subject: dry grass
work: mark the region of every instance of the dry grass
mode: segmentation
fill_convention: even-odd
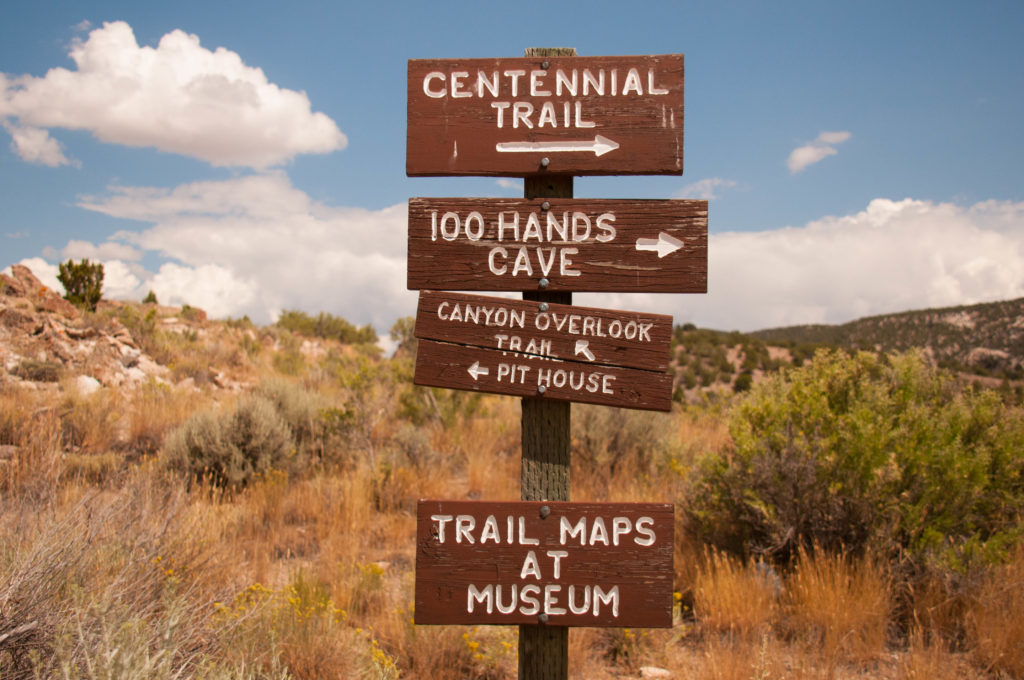
[[[890,596],[889,583],[881,567],[869,557],[856,559],[843,555],[829,555],[819,551],[801,550],[795,573],[786,581],[785,592],[787,626],[795,637],[805,641],[820,651],[828,659],[844,658],[856,662],[865,662],[879,659],[885,652],[889,626]]]
[[[1024,549],[1018,548],[1008,563],[992,571],[985,579],[976,598],[968,610],[968,633],[977,657],[985,669],[1005,674],[1010,677],[1024,677],[1024,588]]]
[[[699,570],[694,593],[694,612],[705,629],[747,641],[758,640],[770,631],[779,614],[779,599],[782,589],[781,580],[773,570],[762,563],[750,561],[745,563],[712,549],[706,555],[705,566]]]
[[[134,390],[76,394],[66,382],[38,392],[0,390],[0,677],[268,679],[390,678],[443,680],[515,678],[518,628],[413,625],[416,499],[514,499],[519,497],[519,401],[483,396],[472,413],[440,414],[419,425],[398,416],[401,391],[410,389],[387,363],[334,347],[322,358],[298,353],[295,337],[280,333],[278,351],[269,344],[278,336],[206,324],[210,347],[202,336],[155,331],[149,341],[200,389],[151,383]],[[754,562],[738,560],[694,542],[681,524],[676,530],[677,625],[665,630],[573,629],[570,634],[570,676],[589,680],[642,678],[646,667],[666,668],[675,678],[776,679],[1022,677],[1024,554],[982,579],[969,596],[952,603],[939,583],[921,587],[911,600],[920,632],[902,647],[888,637],[895,587],[875,561],[818,553],[804,554],[792,574],[777,574]],[[573,407],[573,500],[684,502],[701,455],[731,446],[725,419],[717,407],[653,414],[596,407]],[[228,491],[168,473],[156,454],[169,433],[196,412],[228,409],[240,398],[202,382],[211,361],[217,369],[276,399],[310,456],[301,469],[267,471],[243,487]]]

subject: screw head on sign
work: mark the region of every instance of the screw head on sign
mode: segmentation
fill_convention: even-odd
[[[546,278],[541,278],[538,282],[538,286],[543,289],[543,288],[547,288],[549,284],[549,280]]]
[[[538,617],[538,622],[542,624],[546,624],[548,622],[549,618],[548,614],[546,613],[541,613]]]
[[[541,167],[546,168],[549,166],[550,162],[549,158],[545,157],[540,160],[540,163]]]
[[[544,302],[540,303],[539,308],[540,312],[546,312],[549,310],[549,306],[547,302]]]
[[[541,207],[542,211],[546,211],[550,210],[550,202],[548,201],[544,201],[541,205]]]
[[[545,70],[549,69],[550,65],[551,64],[547,61],[543,61],[541,65],[542,69]]]
[[[537,390],[539,394],[544,394],[546,391],[546,387],[545,385],[542,385],[538,386]]]
[[[539,510],[540,517],[545,520],[549,516],[551,511],[549,506],[545,505],[542,505]]]

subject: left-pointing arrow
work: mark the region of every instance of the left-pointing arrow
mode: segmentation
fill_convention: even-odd
[[[480,375],[489,375],[489,368],[480,366],[479,361],[476,361],[467,369],[472,378],[476,381]]]
[[[593,140],[538,142],[500,142],[496,144],[496,152],[544,152],[548,153],[567,152],[593,152],[597,157],[618,149],[620,145],[617,142],[597,134]]]

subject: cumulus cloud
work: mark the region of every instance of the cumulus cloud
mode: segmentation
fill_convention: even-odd
[[[13,138],[12,147],[26,161],[54,165],[71,163],[47,130],[54,128],[86,130],[104,142],[158,149],[197,158],[218,166],[246,166],[260,169],[278,165],[302,153],[325,153],[344,148],[347,138],[327,115],[312,111],[308,95],[271,84],[261,69],[246,65],[238,54],[221,47],[211,51],[201,46],[198,37],[177,29],[163,36],[156,48],[138,45],[131,27],[126,22],[111,22],[91,31],[86,39],[73,42],[69,53],[77,69],[53,68],[43,76],[0,76],[0,119]]]
[[[110,238],[110,244],[120,245],[132,252],[153,252],[169,260],[152,273],[133,271],[139,283],[128,297],[139,298],[151,289],[163,303],[199,306],[215,317],[248,315],[261,324],[274,320],[282,309],[291,308],[337,313],[356,323],[373,323],[379,332],[385,332],[396,318],[414,313],[415,295],[405,290],[406,204],[378,210],[324,206],[293,186],[282,172],[219,181],[199,182],[168,189],[137,187],[113,187],[106,195],[82,197],[80,206],[115,217],[150,222],[151,226],[140,231],[123,230]],[[77,243],[79,253],[89,250]]]
[[[106,253],[120,257],[108,274],[126,298],[139,299],[152,289],[163,303],[197,305],[216,317],[249,315],[255,322],[268,323],[286,308],[331,312],[384,333],[397,318],[415,313],[415,293],[405,290],[407,214],[405,204],[374,210],[323,205],[292,186],[285,174],[275,173],[216,182],[201,182],[168,189],[116,186],[101,196],[83,197],[80,206],[120,218],[147,222],[145,229],[121,231],[93,250],[78,242],[71,243],[61,252]],[[712,233],[709,240],[709,291],[708,295],[577,294],[573,300],[581,305],[672,314],[677,324],[691,321],[703,327],[745,330],[804,323],[841,323],[867,315],[1024,297],[1024,202],[988,201],[969,206],[914,200],[876,199],[856,214],[823,218],[801,226],[754,232]],[[155,271],[148,271],[126,257],[133,252],[165,260]],[[56,268],[40,259],[38,263],[56,275]],[[121,254],[109,244],[129,248]]]
[[[10,148],[25,161],[51,167],[58,167],[64,165],[79,165],[78,161],[73,161],[67,158],[60,143],[49,135],[46,130],[39,128],[18,126],[3,120],[3,127],[12,137]]]
[[[24,259],[18,263],[25,266],[36,276],[42,284],[55,291],[64,291],[63,285],[58,281],[59,268],[56,264],[52,264],[41,258],[36,257]],[[7,267],[2,271],[10,276],[11,268]]]
[[[684,198],[708,200],[715,199],[719,197],[718,191],[735,187],[736,181],[715,177],[717,178],[706,178],[686,186],[675,194],[675,198]]]
[[[827,157],[838,153],[835,146],[846,141],[851,137],[851,133],[847,131],[826,132],[821,133],[814,141],[794,149],[790,154],[787,163],[791,174],[795,174],[820,161]]]
[[[674,315],[677,323],[691,321],[703,327],[746,330],[807,323],[841,323],[868,315],[1024,297],[1024,202],[987,201],[967,207],[926,201],[877,199],[855,215],[822,218],[803,226],[764,231],[712,234],[709,240],[709,293],[705,295],[652,295],[578,296],[580,304],[598,303],[617,308],[657,311]]]

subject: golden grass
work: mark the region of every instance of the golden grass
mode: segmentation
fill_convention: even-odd
[[[844,658],[856,662],[865,662],[880,658],[886,650],[891,596],[887,578],[882,568],[870,557],[852,558],[846,555],[829,555],[819,551],[801,550],[796,569],[785,585],[786,621],[793,635],[818,649],[828,659]]]
[[[1005,674],[1010,677],[1024,677],[1024,549],[1018,548],[1007,563],[995,569],[987,575],[976,597],[969,608],[968,619],[968,633],[977,657],[985,669]]]
[[[228,493],[166,472],[156,455],[165,436],[194,412],[228,406],[236,397],[200,384],[201,390],[150,383],[137,389],[96,393],[0,391],[0,441],[9,457],[0,464],[0,636],[36,622],[0,644],[0,676],[18,678],[72,669],[68,677],[108,677],[304,678],[503,679],[516,675],[517,627],[416,626],[412,621],[417,498],[515,499],[519,497],[519,400],[484,396],[475,412],[415,425],[396,416],[401,385],[386,366],[340,351],[330,360],[275,358],[275,350],[257,340],[241,352],[231,342],[251,335],[234,328],[198,355],[241,380],[294,372],[289,384],[311,390],[337,415],[348,409],[355,415],[321,438],[307,469],[268,473]],[[1024,556],[992,572],[962,608],[949,606],[938,587],[913,598],[921,633],[903,647],[888,639],[894,588],[876,561],[814,552],[802,554],[793,573],[777,574],[754,562],[738,560],[694,542],[680,522],[676,534],[677,625],[665,630],[573,629],[570,633],[570,677],[590,680],[640,678],[646,666],[666,669],[679,679],[928,678],[1022,677]],[[731,446],[724,416],[711,408],[678,410],[668,415],[574,406],[573,500],[684,502],[699,457]],[[203,342],[167,335],[160,348],[184,376],[201,370],[184,356]],[[951,651],[949,631],[958,620],[966,651]]]
[[[705,566],[699,569],[694,592],[694,613],[705,629],[749,641],[758,640],[771,630],[779,615],[779,599],[782,588],[781,580],[774,571],[762,564],[751,561],[744,563],[720,552],[709,549],[704,560]]]

